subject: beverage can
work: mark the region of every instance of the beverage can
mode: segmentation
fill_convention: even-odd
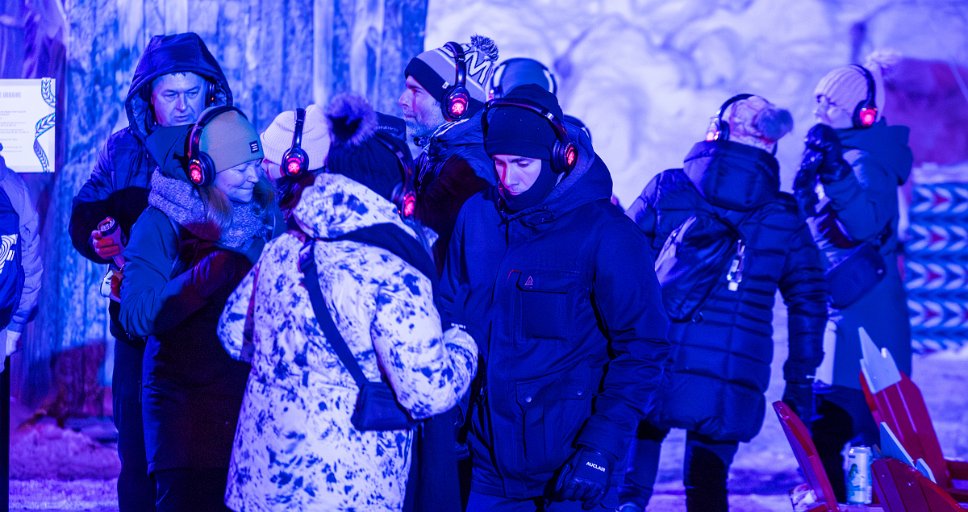
[[[872,451],[868,446],[852,446],[848,452],[847,463],[846,488],[847,486],[847,504],[870,504],[872,501],[872,482],[871,473]]]

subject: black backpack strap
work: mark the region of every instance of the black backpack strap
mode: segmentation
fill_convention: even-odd
[[[355,358],[338,330],[330,313],[325,304],[319,282],[319,277],[314,252],[315,241],[310,238],[300,253],[300,268],[303,273],[303,283],[309,294],[314,313],[327,339],[337,354],[343,364],[353,377],[359,388],[363,388],[364,384],[368,381]]]

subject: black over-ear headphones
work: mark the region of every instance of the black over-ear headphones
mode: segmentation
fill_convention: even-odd
[[[408,218],[413,217],[415,212],[416,198],[414,183],[414,170],[412,160],[400,147],[395,145],[384,137],[394,137],[391,135],[386,135],[378,133],[373,137],[390,152],[395,155],[398,161],[401,174],[401,180],[392,193],[392,202],[399,208],[401,216]]]
[[[207,84],[206,93],[206,108],[215,104],[216,98],[216,84],[212,81],[206,78],[205,79]]]
[[[531,111],[546,119],[552,127],[556,135],[556,141],[552,150],[551,165],[553,171],[559,173],[568,172],[575,168],[578,161],[578,150],[576,145],[572,142],[562,121],[547,109],[539,105],[519,99],[500,98],[487,102],[482,117],[482,126],[485,137],[488,131],[488,115],[490,110],[494,108],[515,107]]]
[[[207,186],[213,182],[216,172],[215,165],[210,156],[199,148],[200,139],[204,127],[216,117],[230,111],[237,111],[243,118],[247,119],[244,113],[236,107],[225,105],[209,108],[202,115],[192,127],[188,140],[188,165],[185,171],[190,182],[197,186]]]
[[[876,121],[878,112],[875,99],[876,93],[876,86],[873,76],[869,70],[862,66],[855,64],[851,66],[855,68],[865,77],[867,93],[865,99],[857,104],[852,114],[852,123],[854,128],[861,129],[871,127]]]
[[[295,123],[293,136],[290,148],[283,153],[280,164],[285,175],[292,176],[298,175],[308,170],[308,164],[309,158],[307,154],[301,147],[301,140],[306,112],[301,108],[297,108],[295,112]]]
[[[723,117],[728,107],[734,103],[753,97],[753,94],[746,93],[742,93],[733,96],[725,101],[721,106],[716,117],[711,124],[706,135],[706,141],[714,141],[718,140],[725,141],[729,139],[730,129],[728,122],[724,121]]]
[[[468,111],[470,104],[470,95],[466,87],[466,59],[464,51],[460,44],[453,42],[449,42],[444,46],[452,51],[455,59],[455,69],[456,73],[454,83],[445,90],[443,99],[441,105],[445,119],[449,121],[456,121],[465,117]]]

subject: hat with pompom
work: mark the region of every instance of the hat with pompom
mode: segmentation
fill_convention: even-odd
[[[411,76],[439,102],[443,103],[446,91],[455,84],[457,72],[456,58],[452,50],[445,45],[419,54],[410,61],[405,70],[405,76]],[[480,109],[487,100],[486,89],[498,58],[498,48],[492,39],[478,35],[473,35],[469,44],[460,44],[464,52],[466,73],[465,86],[471,98],[469,112],[473,113]]]
[[[341,94],[333,98],[326,110],[326,116],[330,129],[330,148],[326,163],[327,172],[343,175],[364,185],[387,199],[392,201],[393,191],[403,180],[403,160],[407,161],[411,158],[409,149],[404,141],[392,136],[389,131],[381,127],[379,114],[374,111],[364,98],[354,94]]]

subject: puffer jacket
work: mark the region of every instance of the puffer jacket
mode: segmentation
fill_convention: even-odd
[[[415,187],[416,193],[415,218],[435,232],[439,237],[433,246],[433,255],[439,271],[442,270],[452,232],[459,212],[466,200],[475,194],[496,183],[493,163],[484,150],[480,111],[469,118],[443,125],[429,140],[423,153],[418,156],[415,163],[416,170]]]
[[[858,390],[861,352],[858,330],[862,326],[879,348],[888,348],[901,371],[910,374],[912,361],[910,325],[906,296],[898,266],[898,247],[897,228],[899,216],[897,188],[907,180],[912,169],[913,155],[908,144],[909,128],[902,126],[889,126],[883,118],[868,129],[837,129],[844,148],[844,156],[854,171],[840,180],[823,185],[824,196],[818,205],[818,215],[808,220],[826,268],[840,261],[861,242],[877,240],[886,263],[886,275],[876,286],[858,301],[843,309],[830,309],[830,320],[824,340],[825,359],[818,371],[818,381]]]
[[[6,194],[14,211],[18,212],[19,222],[19,249],[21,253],[21,262],[24,272],[24,281],[18,304],[13,310],[7,330],[17,333],[22,333],[26,324],[31,320],[37,309],[43,268],[39,249],[38,226],[38,215],[22,177],[6,166],[2,156],[0,156],[0,187]]]
[[[162,75],[179,72],[193,72],[207,79],[213,86],[214,105],[232,105],[232,94],[226,78],[217,62],[195,33],[186,33],[170,36],[156,36],[151,39],[137,65],[125,103],[128,126],[113,133],[100,152],[91,176],[74,197],[69,227],[72,244],[79,253],[96,264],[110,263],[96,255],[90,242],[91,233],[106,216],[114,217],[126,239],[130,234],[132,226],[147,206],[150,176],[157,164],[146,149],[145,140],[153,130],[154,122],[148,101],[153,81]],[[110,306],[112,336],[130,343],[136,343],[128,337],[117,321],[119,305],[113,301]]]
[[[323,334],[302,279],[299,261],[304,235],[291,231],[270,242],[260,260],[228,300],[218,330],[226,351],[235,358],[253,360],[233,450],[226,504],[238,511],[289,510],[402,510],[414,431],[357,431],[350,421],[359,388]],[[449,410],[466,391],[477,368],[477,346],[465,332],[453,330],[443,335],[430,280],[407,263],[383,249],[353,241],[320,241],[376,224],[390,223],[415,236],[399,217],[391,203],[364,186],[342,175],[320,174],[292,213],[297,223],[313,238],[322,294],[335,323],[368,380],[377,381],[383,373],[400,403],[418,420]]]
[[[130,241],[124,252],[126,263],[121,287],[120,320],[127,332],[146,339],[143,373],[143,418],[149,471],[189,468],[228,468],[235,429],[249,368],[247,364],[231,359],[222,348],[217,335],[218,320],[228,296],[247,273],[279,223],[274,205],[262,210],[254,203],[232,203],[232,224],[225,230],[215,229],[206,216],[207,206],[179,167],[175,178],[158,171],[153,174],[148,207],[133,227]]]
[[[612,180],[603,162],[595,155],[587,138],[572,132],[573,140],[581,140],[578,166],[556,186],[543,203],[512,215],[503,210],[495,187],[469,199],[458,218],[442,284],[443,306],[453,318],[464,318],[473,337],[481,341],[482,389],[471,412],[469,441],[473,463],[473,487],[486,494],[516,498],[542,496],[558,471],[580,445],[601,451],[620,461],[641,417],[650,407],[668,352],[666,333],[668,325],[651,262],[646,239],[610,202]]]
[[[773,350],[772,327],[774,296],[778,287],[789,311],[789,355],[783,369],[786,380],[801,380],[812,374],[821,360],[821,343],[826,314],[826,290],[817,249],[791,195],[780,192],[777,160],[765,151],[730,141],[697,143],[685,159],[684,168],[665,171],[655,177],[626,212],[650,239],[653,254],[658,254],[670,233],[698,210],[705,210],[739,228],[739,238],[745,245],[743,277],[736,292],[729,290],[725,271],[706,299],[690,319],[673,322],[668,335],[673,344],[670,378],[660,393],[659,403],[648,419],[659,427],[685,428],[720,440],[748,441],[758,433],[765,415],[765,392],[768,387]]]

